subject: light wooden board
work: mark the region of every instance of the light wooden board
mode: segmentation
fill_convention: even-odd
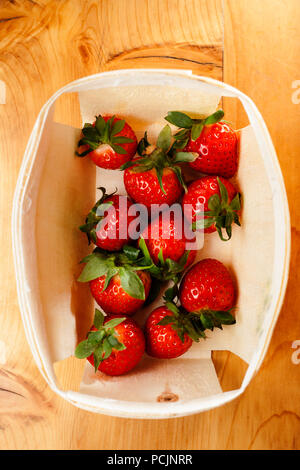
[[[0,104],[0,203],[1,213],[0,256],[1,313],[0,326],[0,449],[7,449],[288,449],[299,448],[300,415],[299,392],[300,366],[292,363],[292,343],[300,338],[299,258],[299,184],[300,104],[294,104],[292,83],[299,78],[300,53],[298,26],[300,19],[299,0],[224,0],[224,9],[222,0],[124,0],[105,1],[75,0],[16,0],[12,2],[0,0],[0,79],[6,83],[6,104]],[[236,86],[253,98],[265,118],[275,143],[287,187],[291,211],[293,248],[290,279],[285,302],[266,358],[261,369],[242,397],[223,407],[191,417],[161,421],[139,421],[106,417],[78,410],[53,394],[38,372],[26,342],[17,303],[10,238],[10,222],[13,192],[26,143],[38,112],[45,101],[59,88],[74,79],[104,70],[132,67],[155,67],[188,68],[197,73],[222,79]],[[232,385],[226,377],[242,377],[245,367],[237,358],[228,353],[218,353],[213,357],[224,389]],[[71,96],[58,105],[57,120],[75,125],[80,123],[78,111]],[[237,127],[244,124],[244,116],[240,107],[224,102],[226,111]],[[67,379],[71,381],[71,368]]]

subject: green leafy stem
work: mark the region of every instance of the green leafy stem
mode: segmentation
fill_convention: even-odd
[[[178,111],[170,111],[165,118],[168,122],[172,124],[181,129],[174,136],[176,143],[175,148],[184,148],[187,144],[190,138],[194,141],[198,139],[200,136],[204,127],[205,126],[214,124],[222,120],[224,116],[224,112],[221,108],[214,113],[205,118],[201,119],[193,119],[186,114]]]
[[[195,221],[192,225],[193,230],[210,228],[214,224],[217,231],[222,241],[228,241],[232,235],[232,224],[234,223],[240,227],[240,222],[238,212],[241,208],[241,194],[237,193],[230,203],[229,201],[228,192],[225,186],[218,176],[217,178],[220,194],[215,194],[210,197],[208,203],[209,211],[196,211],[196,216],[205,217]],[[228,238],[224,238],[223,231],[225,229]]]
[[[125,120],[119,120],[115,121],[116,116],[113,116],[109,119],[106,122],[100,114],[94,118],[96,119],[94,125],[90,123],[85,123],[82,132],[83,136],[78,143],[78,147],[84,145],[88,145],[88,149],[81,153],[76,152],[76,156],[83,157],[92,151],[97,149],[102,144],[109,144],[117,154],[125,154],[128,152],[119,144],[130,143],[134,142],[133,139],[123,136],[118,135],[123,129],[125,125]]]
[[[179,282],[179,276],[185,268],[190,251],[186,251],[182,256],[178,262],[176,262],[169,258],[164,259],[163,254],[163,250],[161,249],[158,255],[158,262],[156,265],[150,254],[146,243],[144,238],[142,236],[139,240],[139,247],[142,252],[144,256],[144,262],[150,266],[149,271],[152,276],[162,281],[167,281],[172,280],[175,282]]]
[[[150,270],[153,265],[147,265],[143,256],[140,250],[134,247],[125,245],[122,252],[112,253],[97,248],[90,254],[81,261],[85,266],[78,279],[79,282],[88,282],[103,276],[106,276],[102,292],[107,288],[111,280],[115,276],[119,274],[121,286],[127,294],[134,298],[141,300],[145,300],[145,292],[144,285],[136,271],[145,270]]]
[[[156,173],[162,193],[166,194],[162,179],[163,177],[163,170],[166,168],[170,168],[176,175],[180,183],[186,191],[186,185],[182,176],[181,168],[177,165],[180,163],[193,161],[197,158],[197,154],[190,152],[181,152],[177,151],[180,147],[173,136],[169,125],[166,125],[161,131],[157,139],[156,146],[151,146],[147,137],[147,132],[145,132],[144,136],[139,143],[137,151],[141,158],[127,162],[121,167],[121,171],[131,167],[133,172],[145,172],[154,169]],[[148,152],[149,148],[152,151]]]
[[[205,339],[206,337],[205,330],[209,329],[211,331],[215,328],[223,329],[221,325],[231,325],[236,323],[235,317],[231,313],[233,309],[226,311],[207,309],[201,309],[198,311],[192,312],[188,312],[181,306],[177,306],[173,298],[178,297],[178,288],[177,285],[167,289],[164,297],[165,305],[171,313],[171,314],[163,318],[158,324],[161,325],[166,325],[170,324],[172,328],[176,331],[182,342],[184,342],[184,337],[186,333],[193,341],[198,342],[201,338]]]

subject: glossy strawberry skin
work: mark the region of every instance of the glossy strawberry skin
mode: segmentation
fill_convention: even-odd
[[[171,324],[165,325],[157,325],[164,317],[172,315],[172,312],[167,307],[163,306],[154,310],[149,316],[145,325],[146,345],[146,350],[149,355],[153,357],[165,359],[169,359],[178,357],[184,354],[192,345],[192,340],[185,332],[184,337],[184,342],[182,342],[177,333],[172,327]]]
[[[231,178],[236,173],[238,164],[238,141],[237,134],[226,122],[219,122],[212,125],[208,125],[204,127],[199,138],[194,141],[190,140],[185,148],[185,151],[198,153],[198,157],[193,162],[189,162],[190,167],[203,173],[222,176],[226,178]]]
[[[200,261],[193,266],[185,275],[180,286],[180,301],[183,308],[190,312],[199,311],[202,309],[209,309],[226,311],[233,307],[235,299],[235,290],[232,278],[228,270],[222,263],[215,259],[208,258]]]
[[[144,300],[136,299],[127,294],[122,287],[120,281],[120,277],[116,274],[110,281],[106,289],[103,291],[105,280],[105,275],[90,281],[90,288],[92,295],[98,304],[104,311],[104,312],[109,314],[132,315],[141,308],[145,300]],[[145,271],[136,271],[143,283],[145,291],[145,299],[146,299],[149,293],[151,284],[151,276]]]
[[[144,238],[151,257],[156,264],[159,262],[158,256],[161,250],[165,261],[168,257],[169,258],[177,263],[187,250],[187,244],[195,242],[195,237],[189,240],[186,237],[184,233],[183,217],[175,217],[172,211],[170,215],[170,220],[168,220],[168,216],[164,221],[164,216],[161,214],[149,224],[142,233],[142,237]],[[186,267],[193,263],[197,252],[196,250],[190,250],[185,268]],[[180,228],[181,230],[181,236],[178,238],[180,234]]]
[[[126,203],[127,211],[120,207],[120,197],[125,201],[125,196],[114,195],[105,199],[104,204],[111,202],[113,203],[113,207],[108,209],[104,214],[107,223],[104,224],[100,221],[100,229],[96,233],[97,240],[96,245],[101,248],[108,251],[118,251],[122,249],[122,247],[128,243],[130,239],[128,232],[129,224],[134,220],[135,216],[129,216],[128,212],[132,204],[128,198],[126,198]],[[126,238],[120,238],[120,227],[126,227]]]
[[[134,141],[130,143],[123,143],[119,144],[126,152],[126,154],[122,154],[116,153],[110,145],[106,144],[100,144],[98,148],[92,151],[88,154],[91,160],[98,166],[105,169],[118,169],[125,163],[133,158],[136,152],[137,146],[137,139],[135,134],[133,130],[126,121],[125,124],[121,132],[117,133],[116,136],[121,136],[129,138]],[[112,116],[108,114],[107,116],[103,116],[103,119],[107,122]],[[114,123],[120,120],[121,118],[116,117],[113,122]],[[81,151],[85,150],[89,146],[82,146]]]
[[[185,210],[185,206],[190,205],[192,206],[192,222],[196,221],[196,210],[205,211],[209,211],[208,204],[210,197],[217,193],[220,197],[220,191],[217,179],[217,176],[205,176],[192,182],[188,187],[188,191],[184,196],[182,202],[183,210]],[[233,184],[229,181],[224,178],[220,177],[219,178],[226,188],[228,193],[228,199],[230,203],[238,191]],[[206,233],[211,233],[216,231],[215,225],[213,225],[203,230]],[[203,208],[199,207],[203,205]],[[207,219],[207,216],[203,217]]]
[[[170,205],[178,201],[183,191],[183,189],[174,171],[169,168],[163,168],[162,184],[166,193],[165,195],[160,187],[155,169],[143,172],[133,172],[132,167],[124,170],[124,185],[129,196],[137,203],[143,204],[148,208],[150,208],[152,204],[161,204],[165,203]]]
[[[126,346],[126,349],[119,351],[113,348],[111,355],[100,363],[98,370],[110,376],[117,376],[125,374],[134,368],[142,358],[145,350],[145,340],[144,335],[141,329],[133,319],[127,318],[122,323],[115,327],[115,330],[118,334],[118,340]],[[112,319],[121,317],[121,315],[111,315],[105,318],[104,324],[105,323]],[[93,354],[86,359],[94,366]],[[98,330],[93,326],[90,330],[95,331]]]

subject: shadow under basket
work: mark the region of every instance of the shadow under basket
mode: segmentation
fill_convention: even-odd
[[[194,75],[189,71],[140,69],[107,72],[79,79],[56,92],[43,107],[35,124],[25,152],[14,197],[12,223],[13,246],[19,303],[26,336],[36,363],[47,383],[56,393],[77,407],[104,414],[132,418],[169,418],[193,414],[227,403],[242,393],[260,366],[267,349],[282,303],[287,282],[290,251],[290,226],[287,199],[281,172],[271,139],[263,119],[253,102],[237,89],[215,80]],[[122,377],[108,377],[98,371],[96,375],[88,362],[72,358],[77,341],[85,336],[91,323],[94,306],[88,287],[76,282],[80,269],[79,262],[88,251],[85,236],[77,230],[97,197],[97,187],[105,186],[109,192],[117,187],[119,194],[125,194],[122,172],[96,168],[88,158],[82,159],[74,157],[80,129],[53,121],[56,100],[65,93],[77,93],[83,122],[92,122],[96,114],[118,114],[125,118],[136,132],[139,139],[148,128],[149,140],[154,139],[165,122],[163,118],[171,110],[179,110],[195,116],[210,114],[215,111],[222,97],[240,99],[248,116],[249,125],[240,130],[240,159],[237,180],[243,196],[242,227],[234,227],[231,241],[222,243],[215,233],[207,236],[197,259],[212,257],[221,260],[235,276],[239,288],[236,311],[237,323],[209,333],[207,339],[196,344],[182,357],[169,361],[153,359],[145,356],[136,369]],[[235,359],[222,373],[221,385],[212,358],[212,351],[230,351]],[[145,315],[156,306],[152,304],[137,315],[137,321],[142,323]],[[238,370],[236,378],[226,380],[226,373],[234,374],[235,365]],[[245,371],[243,378],[239,375],[241,370]]]

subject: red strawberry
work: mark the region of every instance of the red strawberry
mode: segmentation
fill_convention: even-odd
[[[195,243],[195,236],[190,232],[192,238],[188,239],[185,233],[186,228],[182,216],[178,216],[171,212],[166,211],[162,213],[147,226],[142,233],[139,245],[144,253],[145,257],[149,256],[153,261],[157,265],[161,268],[161,275],[163,280],[174,279],[174,275],[182,271],[194,261],[196,254],[196,250],[188,250],[188,243]],[[155,272],[150,271],[155,277]]]
[[[100,311],[96,309],[94,323],[88,334],[87,339],[81,342],[77,347],[75,351],[75,356],[81,359],[86,358],[95,367],[95,372],[98,370],[110,376],[118,376],[127,373],[137,365],[143,355],[145,348],[145,341],[143,333],[141,329],[134,320],[116,315],[105,317]]]
[[[125,253],[105,254],[97,251],[89,255],[83,260],[86,264],[81,274],[77,280],[81,282],[90,282],[91,293],[99,305],[106,313],[131,315],[141,308],[149,293],[151,284],[151,277],[149,273],[143,270],[146,267],[140,266],[135,254],[138,250],[132,247],[126,247]]]
[[[212,312],[217,311],[224,313],[232,308],[235,300],[235,290],[232,278],[228,270],[222,263],[215,259],[208,258],[202,260],[194,265],[187,273],[182,280],[180,287],[180,301],[183,308],[189,312]]]
[[[189,152],[194,152],[198,154],[198,158],[194,161],[188,163],[192,168],[203,173],[216,175],[220,175],[227,178],[231,178],[236,173],[238,164],[238,141],[236,133],[228,123],[220,122],[209,126],[205,126],[199,138],[194,141],[190,140],[185,150]]]
[[[187,217],[187,210],[189,206],[192,211],[191,216],[194,229],[201,228],[206,233],[211,233],[217,230],[221,239],[226,240],[230,239],[232,230],[231,226],[233,222],[240,226],[238,212],[241,207],[240,200],[241,196],[233,184],[227,180],[221,177],[211,176],[205,176],[193,182],[188,186],[188,192],[184,195],[182,203],[184,212]],[[225,227],[228,238],[224,239],[222,231]]]
[[[124,245],[128,243],[129,239],[128,228],[129,224],[134,220],[134,216],[127,215],[132,204],[126,196],[112,195],[106,195],[105,188],[98,188],[101,189],[103,194],[89,213],[86,219],[85,224],[80,227],[80,230],[86,233],[90,243],[91,239],[96,245],[104,250],[111,251],[116,251],[121,250]]]
[[[167,359],[179,357],[187,351],[191,346],[193,341],[184,330],[183,323],[181,326],[179,313],[174,304],[168,304],[155,309],[149,316],[145,325],[146,345],[146,350],[149,355],[158,358],[163,358]],[[173,310],[170,310],[167,306],[168,305]],[[174,306],[176,310],[174,314]]]
[[[188,163],[194,169],[206,174],[219,175],[228,178],[232,177],[237,171],[238,161],[238,141],[237,134],[227,122],[218,122],[223,118],[224,114],[223,110],[219,110],[205,119],[192,119],[183,113],[176,112],[169,112],[166,119],[177,126],[184,129],[175,134],[176,137],[186,144],[183,151],[197,154],[197,158]]]
[[[149,208],[153,204],[161,204],[165,203],[170,205],[176,202],[180,197],[185,186],[178,163],[185,161],[189,161],[191,154],[179,152],[174,154],[174,147],[175,143],[172,144],[172,136],[170,126],[166,125],[159,134],[157,141],[156,146],[150,145],[147,139],[147,133],[138,145],[138,152],[141,158],[136,159],[123,165],[124,173],[124,182],[126,190],[129,195],[135,202],[143,204]]]
[[[174,299],[181,297],[176,283],[172,287],[166,290],[164,295],[165,305],[154,310],[150,315],[147,320],[145,328],[146,340],[146,349],[149,355],[161,358],[174,358],[180,356],[190,348],[192,341],[199,342],[200,338],[206,338],[205,330],[208,329],[212,330],[216,327],[222,329],[223,324],[229,325],[235,323],[235,319],[229,311],[215,310],[206,307],[196,310],[190,310],[186,309],[192,304],[187,302],[187,308],[183,303],[178,307]],[[191,291],[192,297],[194,292]],[[194,271],[192,267],[190,271]]]
[[[137,146],[137,139],[135,134],[131,127],[123,120],[114,116],[104,116],[98,115],[94,124],[86,123],[82,130],[83,136],[78,143],[81,153],[76,153],[78,156],[83,157],[88,154],[92,161],[99,167],[107,169],[118,169],[125,163],[132,159],[136,152]]]

